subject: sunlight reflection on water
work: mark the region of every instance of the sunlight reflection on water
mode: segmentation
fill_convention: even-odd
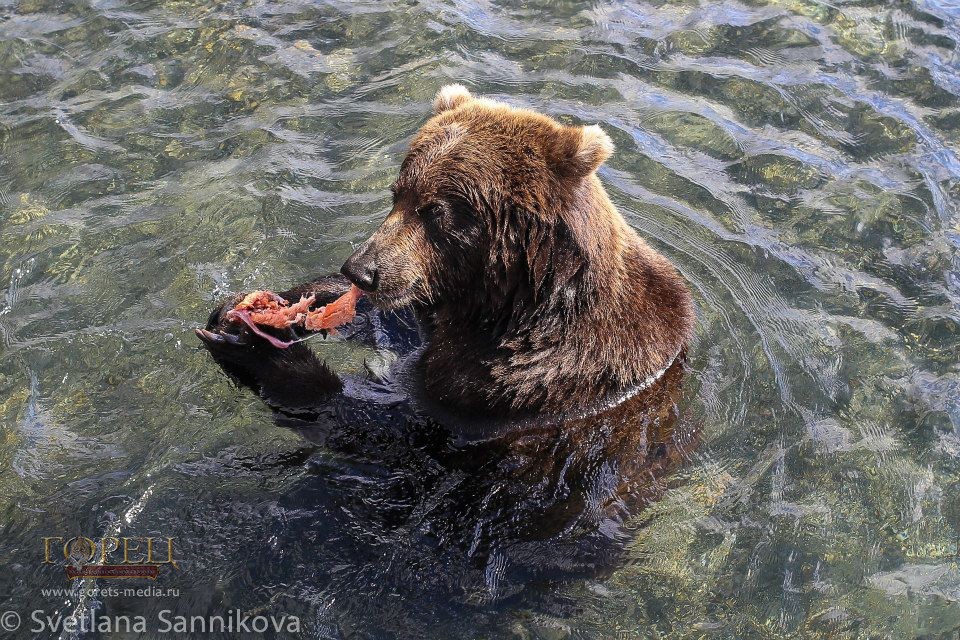
[[[12,561],[0,581],[0,609],[35,608],[41,586],[62,584],[62,574],[36,570],[41,536],[103,531],[135,503],[143,507],[124,534],[177,536],[189,557],[167,584],[181,586],[181,612],[277,606],[305,617],[310,637],[455,637],[473,627],[478,637],[941,637],[960,628],[960,572],[955,568],[960,530],[960,213],[960,76],[957,72],[960,7],[954,3],[682,2],[532,2],[517,10],[496,2],[250,2],[216,7],[204,2],[0,2],[0,355],[2,550]],[[618,149],[600,176],[629,222],[677,264],[695,291],[701,319],[681,409],[703,425],[703,444],[671,481],[670,492],[635,518],[627,557],[609,578],[549,584],[539,598],[489,603],[412,588],[447,576],[404,546],[426,541],[334,516],[390,482],[310,448],[294,433],[277,427],[257,400],[235,391],[196,347],[191,329],[227,291],[294,283],[334,270],[379,221],[407,140],[427,116],[434,91],[449,81],[572,121],[601,123]],[[342,343],[318,347],[339,368],[358,369],[363,355]],[[293,519],[308,538],[285,549],[276,542]],[[382,544],[383,561],[359,563],[351,548]],[[147,613],[163,606],[148,599],[123,605]]]

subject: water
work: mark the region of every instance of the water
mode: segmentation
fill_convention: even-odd
[[[0,609],[21,611],[27,638],[30,611],[205,615],[233,610],[298,614],[306,637],[522,638],[954,638],[960,628],[960,257],[960,72],[960,6],[946,2],[677,2],[625,3],[361,2],[44,2],[0,3],[0,510]],[[600,123],[618,146],[600,177],[628,221],[675,262],[692,285],[700,321],[683,390],[680,413],[701,427],[699,447],[669,477],[668,489],[627,523],[626,553],[600,575],[569,577],[493,598],[462,553],[429,547],[432,537],[389,519],[391,476],[355,466],[291,429],[279,427],[259,400],[232,387],[197,344],[192,329],[227,291],[290,285],[333,270],[379,222],[407,140],[425,119],[435,89],[450,81],[572,121]],[[91,596],[81,581],[66,595],[43,595],[42,588],[69,587],[61,566],[43,565],[43,536],[173,536],[181,566],[158,577],[156,587],[180,589],[176,598]],[[367,351],[332,341],[315,348],[339,370],[358,371]]]

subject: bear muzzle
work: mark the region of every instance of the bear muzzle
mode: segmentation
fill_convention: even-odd
[[[346,260],[340,271],[345,277],[358,287],[366,292],[375,292],[379,283],[379,274],[375,254],[370,243],[365,243]]]

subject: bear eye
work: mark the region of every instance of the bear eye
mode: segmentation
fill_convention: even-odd
[[[417,209],[418,214],[425,219],[436,219],[443,215],[444,210],[442,205],[438,203],[431,203],[422,206]]]

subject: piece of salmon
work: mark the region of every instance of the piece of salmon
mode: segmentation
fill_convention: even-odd
[[[364,294],[356,285],[351,285],[350,289],[336,300],[314,311],[310,311],[305,315],[304,326],[308,331],[327,330],[332,330],[347,323],[355,317],[357,300]]]
[[[315,296],[301,297],[300,301],[292,305],[282,297],[268,290],[258,290],[250,293],[226,314],[228,319],[243,322],[255,333],[259,335],[278,348],[286,348],[295,341],[282,340],[263,331],[260,326],[283,329],[299,325],[310,331],[319,331],[323,330],[331,332],[354,318],[356,302],[364,292],[352,284],[347,292],[332,302],[311,312],[310,307],[315,301]]]

